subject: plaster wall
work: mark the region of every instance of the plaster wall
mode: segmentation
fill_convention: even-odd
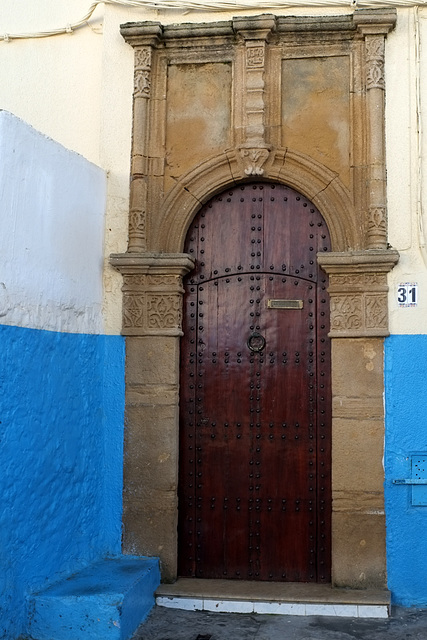
[[[10,640],[25,633],[27,621],[26,596],[104,556],[119,554],[121,534],[124,384],[124,339],[120,336],[102,335],[102,272],[105,183],[104,172],[83,158],[42,135],[11,114],[2,110],[0,114],[0,189],[2,229],[0,237],[1,308],[0,315],[0,408],[1,412],[0,489],[2,504],[0,517],[0,637]]]
[[[68,151],[6,111],[0,111],[0,181],[3,225],[0,240],[2,267],[0,282],[0,316],[2,324],[50,330],[91,333],[100,333],[102,329],[102,275],[104,216],[106,187],[104,172],[75,153]]]
[[[422,453],[425,457],[427,450],[427,401],[425,391],[425,369],[427,358],[427,335],[392,335],[386,341],[385,356],[386,420],[385,493],[387,526],[388,582],[394,602],[406,606],[427,606],[427,588],[425,577],[427,570],[427,549],[426,530],[427,506],[417,506],[412,503],[412,486],[394,485],[392,480],[411,478],[411,455]]]

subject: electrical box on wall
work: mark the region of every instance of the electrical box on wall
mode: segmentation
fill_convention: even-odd
[[[425,480],[426,484],[412,484],[412,505],[417,506],[427,506],[427,455],[411,455],[411,476],[413,480]]]
[[[410,456],[411,464],[411,478],[393,480],[393,484],[402,485],[411,485],[411,502],[412,506],[427,506],[427,454],[413,454]]]

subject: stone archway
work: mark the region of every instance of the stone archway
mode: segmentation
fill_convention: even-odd
[[[318,255],[318,261],[330,277],[332,358],[333,433],[333,461],[332,580],[335,585],[361,587],[385,585],[385,537],[382,458],[384,427],[382,342],[388,331],[387,306],[387,274],[398,260],[398,253],[387,248],[384,139],[384,42],[397,17],[390,10],[356,10],[353,15],[317,18],[258,16],[217,23],[162,26],[158,23],[134,23],[122,26],[122,35],[135,49],[134,122],[128,252],[111,257],[111,263],[123,273],[123,334],[127,336],[126,381],[127,413],[124,492],[124,551],[161,556],[164,581],[176,578],[179,342],[181,333],[182,278],[193,266],[191,257],[181,252],[190,221],[203,203],[228,186],[256,178],[290,185],[314,202],[326,220],[331,233],[332,253]],[[316,139],[315,127],[307,140],[305,125],[299,119],[300,107],[286,100],[292,86],[304,105],[314,104],[315,113],[333,114],[340,125],[324,116],[330,134]],[[348,132],[337,155],[335,129]],[[319,91],[332,71],[333,85]],[[307,79],[300,87],[303,70]],[[334,86],[344,87],[336,94]]]

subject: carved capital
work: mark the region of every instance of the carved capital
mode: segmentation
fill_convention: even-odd
[[[139,47],[148,46],[152,47],[156,46],[160,43],[163,33],[163,28],[160,22],[148,22],[138,23],[132,22],[130,23],[122,24],[120,28],[120,32],[126,42],[130,44],[133,47]]]
[[[331,326],[330,337],[380,337],[388,335],[388,297],[387,274],[398,261],[399,254],[395,251],[372,251],[341,253],[318,254],[318,262],[329,276],[329,292],[331,300]]]
[[[158,335],[177,336],[182,335],[181,327],[182,319],[182,296],[183,292],[182,277],[195,266],[192,259],[185,254],[128,254],[116,254],[110,257],[110,263],[123,274],[123,335]]]
[[[233,30],[245,40],[257,40],[268,41],[275,30],[277,26],[277,20],[275,16],[271,14],[266,14],[254,17],[237,17],[233,19]]]
[[[388,33],[394,28],[396,21],[396,10],[383,9],[381,10],[356,10],[353,20],[359,32],[364,36],[365,40],[366,78],[366,86],[367,90],[376,89],[384,90],[385,86],[384,75],[384,60],[385,38]]]

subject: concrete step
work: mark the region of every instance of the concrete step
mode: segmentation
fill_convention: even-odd
[[[29,635],[36,640],[127,640],[146,617],[154,604],[154,593],[160,582],[159,564],[157,559],[128,556],[122,556],[101,561],[29,598]]]
[[[156,592],[156,604],[160,606],[179,609],[218,612],[273,614],[287,615],[357,617],[364,618],[388,618],[390,610],[390,592],[386,590],[357,590],[332,588],[330,584],[296,583],[282,583],[229,580],[210,580],[181,578],[171,585],[161,585]]]

